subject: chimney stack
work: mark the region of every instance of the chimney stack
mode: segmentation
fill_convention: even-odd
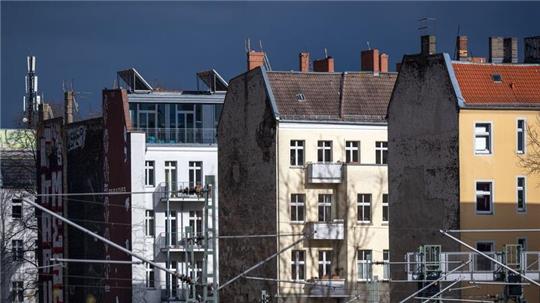
[[[265,53],[261,51],[260,52],[256,51],[249,51],[247,54],[247,67],[248,71],[264,65],[264,61]]]
[[[489,62],[492,63],[502,63],[504,58],[504,39],[501,37],[489,37]]]
[[[436,53],[436,37],[433,35],[423,35],[425,36],[421,36],[421,54],[424,55],[431,55]]]
[[[385,53],[381,53],[380,56],[380,61],[379,59],[380,65],[380,72],[385,73],[389,72],[388,71],[388,66],[389,56]]]
[[[361,70],[364,71],[371,71],[375,74],[379,73],[380,67],[380,61],[379,50],[377,49],[372,49],[368,50],[365,50],[361,52]],[[387,61],[386,64],[387,66]]]
[[[456,41],[456,57],[455,59],[459,61],[468,61],[468,40],[467,36],[457,36]]]
[[[506,63],[518,63],[518,51],[517,38],[513,37],[506,37],[508,38],[504,38],[503,47],[504,45],[504,55],[503,62]]]
[[[74,96],[74,92],[70,90],[64,92],[64,107],[65,123],[68,124],[73,123],[73,116]]]
[[[530,37],[524,38],[524,63],[528,63],[539,64],[540,62],[540,36],[536,36],[534,37]]]
[[[313,70],[316,72],[334,72],[334,61],[333,57],[330,56],[323,59],[315,60],[313,63]]]
[[[309,72],[309,63],[310,65],[309,56],[309,52],[301,52],[299,55],[299,71],[302,72]]]

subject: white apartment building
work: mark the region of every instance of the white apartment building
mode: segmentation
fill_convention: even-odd
[[[201,242],[188,242],[187,236],[201,236],[204,228],[204,217],[205,198],[202,192],[206,176],[217,176],[217,151],[216,130],[227,84],[215,71],[198,74],[200,79],[209,87],[210,91],[169,91],[152,88],[135,70],[131,69],[117,73],[129,87],[128,96],[132,127],[130,134],[132,206],[132,250],[147,258],[185,275],[189,276],[195,281],[201,282],[203,266],[204,248]],[[189,299],[201,295],[201,288],[193,289],[149,265],[135,263],[132,268],[133,288],[133,302],[184,302]],[[217,277],[217,271],[212,273],[213,261],[208,264],[210,276],[207,282],[212,283]],[[212,251],[217,255],[217,248]]]

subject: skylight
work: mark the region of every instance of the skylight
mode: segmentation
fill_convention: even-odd
[[[492,74],[492,80],[495,82],[502,82],[502,78],[500,74]]]
[[[298,93],[297,95],[296,93],[296,98],[298,102],[305,101],[305,95],[302,93]]]

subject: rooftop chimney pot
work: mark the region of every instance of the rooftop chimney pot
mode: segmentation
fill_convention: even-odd
[[[468,40],[467,36],[457,36],[456,41],[456,58],[454,59],[461,61],[467,61],[469,60],[468,51]]]
[[[489,62],[492,63],[502,63],[504,58],[504,39],[501,37],[489,37]]]
[[[424,55],[431,55],[436,53],[436,37],[433,35],[425,35],[421,36],[421,54]]]
[[[300,72],[309,72],[309,66],[310,62],[309,57],[309,52],[301,52],[299,55],[299,68]]]
[[[334,61],[333,57],[330,56],[323,59],[315,60],[313,63],[313,70],[316,72],[334,72]]]
[[[533,63],[539,64],[540,62],[540,36],[536,36],[534,37],[530,37],[524,38],[524,63]]]
[[[248,71],[264,65],[264,59],[265,53],[261,51],[260,52],[256,51],[249,51],[247,54],[247,67]]]
[[[361,70],[364,71],[371,71],[374,73],[378,73],[381,65],[380,62],[379,50],[375,48],[376,49],[365,50],[361,52]],[[387,66],[387,61],[386,64]]]

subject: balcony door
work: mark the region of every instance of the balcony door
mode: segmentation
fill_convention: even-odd
[[[165,179],[167,191],[168,191],[170,196],[174,197],[177,196],[177,190],[178,192],[177,183],[178,185],[177,178],[177,162],[175,161],[165,161]]]
[[[173,247],[178,245],[178,234],[176,220],[177,215],[176,211],[170,211],[170,218],[171,226],[170,233],[171,239],[171,245],[173,245]],[[165,227],[167,233],[169,230],[167,217],[165,217]]]
[[[195,137],[195,116],[194,105],[178,105],[176,115],[176,130],[177,142],[182,143],[194,143]]]
[[[156,124],[157,122],[156,115],[157,117],[155,106],[154,104],[139,104],[138,116],[137,119],[138,124],[138,128],[146,133],[148,143],[149,142],[155,142],[157,139],[157,128]]]

